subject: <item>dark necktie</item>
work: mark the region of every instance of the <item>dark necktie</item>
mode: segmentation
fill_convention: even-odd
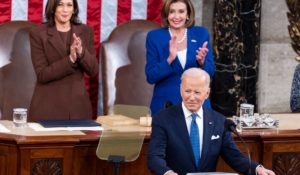
[[[197,114],[195,113],[194,113],[190,116],[192,116],[192,120],[190,130],[190,140],[192,147],[194,155],[195,160],[197,167],[199,166],[200,156],[200,146],[199,133],[199,129],[197,124],[196,121]]]

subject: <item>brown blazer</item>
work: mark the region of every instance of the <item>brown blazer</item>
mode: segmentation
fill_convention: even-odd
[[[73,33],[80,37],[82,41],[84,52],[82,57],[74,64],[70,61],[68,50],[66,47],[66,43],[64,43],[55,27],[49,27],[45,24],[33,29],[30,33],[30,40],[32,61],[35,71],[37,77],[37,81],[29,110],[29,121],[34,121],[44,119],[92,119],[92,112],[91,105],[84,83],[83,72],[93,77],[98,71],[98,62],[95,55],[94,40],[94,34],[92,28],[82,24],[78,25],[72,25],[71,29]],[[73,36],[71,42],[73,42]]]

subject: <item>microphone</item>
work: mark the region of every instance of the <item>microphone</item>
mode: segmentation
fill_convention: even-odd
[[[245,148],[246,148],[249,161],[249,166],[248,173],[251,174],[251,156],[250,151],[248,146],[242,137],[240,136],[239,131],[238,133],[236,129],[236,125],[233,121],[229,119],[225,119],[225,121],[224,126],[227,131],[232,132],[236,135],[238,136],[242,143],[244,147]]]
[[[233,121],[229,119],[225,119],[225,121],[224,126],[226,130],[232,132],[237,135],[239,135],[239,134],[236,129],[236,125]]]

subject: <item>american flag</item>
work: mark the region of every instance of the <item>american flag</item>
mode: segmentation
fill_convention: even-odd
[[[94,28],[95,47],[98,52],[100,47],[100,42],[104,41],[109,35],[112,30],[118,25],[132,19],[145,19],[161,23],[160,13],[163,0],[77,0],[79,7],[79,17],[82,23],[88,24]],[[42,23],[44,20],[44,11],[47,1],[48,0],[0,0],[0,24],[5,22],[18,20],[29,21],[37,23]],[[86,78],[87,85],[91,98],[92,103],[93,105],[94,113],[95,115],[98,108],[98,113],[101,112],[101,106],[97,107],[98,95],[98,77],[94,77]]]

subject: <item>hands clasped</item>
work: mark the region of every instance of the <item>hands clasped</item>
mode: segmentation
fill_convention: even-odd
[[[69,56],[72,63],[74,63],[78,60],[76,59],[82,55],[83,48],[82,50],[82,43],[80,37],[77,37],[75,33],[73,33],[73,42],[70,47],[70,56]]]

